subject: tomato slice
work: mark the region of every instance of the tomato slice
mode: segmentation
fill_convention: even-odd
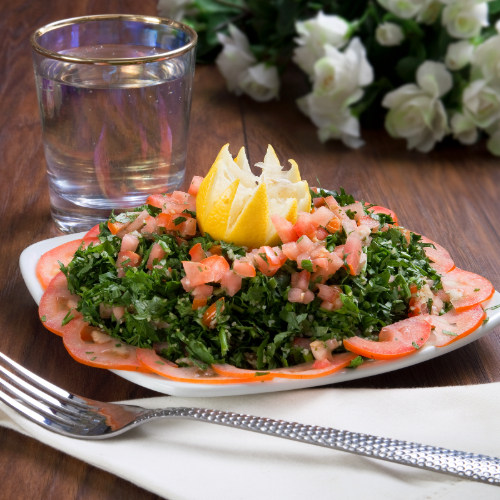
[[[43,288],[47,288],[51,281],[60,271],[60,262],[66,266],[72,259],[75,253],[83,242],[86,249],[92,242],[95,245],[101,244],[98,238],[85,238],[65,243],[43,254],[39,260],[36,267],[36,275]]]
[[[449,294],[452,303],[455,309],[459,312],[472,307],[488,299],[493,295],[494,291],[493,285],[485,278],[473,273],[456,268],[445,274],[441,279],[444,291]]]
[[[197,367],[187,367],[181,368],[171,366],[168,361],[158,356],[153,349],[137,349],[137,357],[142,366],[158,374],[174,381],[207,384],[228,384],[257,382],[263,380],[260,378],[256,379],[229,377],[216,373],[211,367],[205,373]]]
[[[406,319],[385,327],[381,330],[378,342],[361,338],[356,336],[344,340],[344,346],[348,350],[368,358],[379,359],[392,359],[414,353],[419,348],[428,340],[431,330],[431,325],[419,316]]]
[[[422,235],[421,241],[425,243],[429,243],[433,244],[436,248],[429,247],[425,247],[424,249],[426,256],[434,263],[430,265],[438,272],[438,273],[442,275],[450,271],[455,268],[455,264],[449,253],[445,248]]]
[[[253,370],[241,369],[229,364],[213,364],[212,367],[215,372],[221,375],[225,376],[238,378],[245,379],[252,379],[261,381],[264,380],[269,380],[273,379],[275,375],[268,371],[263,370],[261,371]]]
[[[84,239],[95,238],[96,238],[99,236],[100,232],[100,224],[98,224],[93,227],[84,235]]]
[[[108,369],[112,369],[150,373],[151,370],[139,363],[136,353],[138,349],[114,338],[109,341],[101,343],[95,343],[90,335],[92,331],[101,331],[96,327],[91,326],[80,318],[72,322],[70,328],[65,329],[63,336],[64,345],[70,355],[78,362],[93,367]]]
[[[313,361],[304,363],[288,368],[281,368],[270,370],[270,373],[279,378],[296,379],[311,379],[325,376],[335,372],[349,365],[351,361],[355,359],[358,355],[350,352],[333,355],[331,360],[324,360],[327,362],[321,362]]]
[[[72,311],[74,318],[63,327],[62,322],[71,308],[75,308],[80,298],[78,295],[72,295],[68,289],[66,276],[60,271],[51,281],[40,301],[39,310],[39,316],[43,324],[47,329],[56,334],[62,336],[67,329],[71,327],[73,322],[82,317],[81,313],[75,310]]]
[[[438,347],[445,346],[457,340],[466,336],[476,330],[482,323],[486,315],[481,305],[477,305],[462,312],[458,312],[454,309],[441,316],[431,315],[423,315],[419,317],[424,319],[430,323],[434,328],[432,331],[437,340],[435,344]]]

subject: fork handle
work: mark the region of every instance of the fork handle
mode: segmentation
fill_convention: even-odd
[[[400,464],[447,474],[494,485],[500,486],[500,458],[493,457],[398,440],[325,427],[314,426],[235,413],[204,409],[182,407],[153,410],[143,417],[144,419],[166,417],[194,420],[237,428],[286,439],[315,445]]]

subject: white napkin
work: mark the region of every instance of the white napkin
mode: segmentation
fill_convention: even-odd
[[[82,441],[66,438],[47,431],[21,417],[3,404],[0,408],[0,424],[30,436],[46,444],[121,477],[170,500],[249,500],[323,498],[362,498],[368,493],[370,500],[464,499],[479,498],[485,500],[499,498],[500,488],[437,473],[257,434],[245,431],[198,422],[163,420],[147,424],[116,438],[103,441]],[[144,407],[191,406],[225,410],[367,433],[500,457],[500,434],[498,430],[500,415],[500,382],[488,385],[423,389],[370,390],[366,389],[314,389],[238,397],[212,398],[193,398],[163,397],[131,401]]]

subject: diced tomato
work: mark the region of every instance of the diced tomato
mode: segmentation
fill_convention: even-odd
[[[203,299],[208,299],[213,293],[213,286],[207,285],[200,285],[198,286],[193,289],[192,294],[194,298]]]
[[[193,262],[199,262],[206,258],[206,254],[202,247],[201,243],[198,243],[192,247],[189,252],[190,257]]]
[[[302,236],[297,242],[297,246],[301,254],[302,253],[306,253],[310,252],[314,249],[316,248],[316,244],[309,239],[308,236]]]
[[[271,267],[272,266],[281,266],[282,263],[276,251],[271,248],[272,247],[267,246],[263,246],[259,249],[259,253],[265,253],[267,259]]]
[[[313,198],[313,203],[315,208],[318,208],[325,205],[325,201],[324,197]]]
[[[272,222],[283,244],[295,241],[298,239],[297,233],[295,232],[294,227],[291,222],[282,217],[275,214],[271,216]]]
[[[311,218],[320,226],[326,227],[329,222],[335,215],[325,206],[321,206],[313,213]]]
[[[192,286],[191,285],[188,277],[186,276],[180,280],[181,283],[183,287],[186,292],[190,292],[194,290],[194,287]]]
[[[137,267],[141,263],[142,257],[135,253],[130,251],[126,251],[122,252],[119,252],[117,257],[116,264],[117,268]]]
[[[114,222],[108,221],[108,227],[110,231],[113,235],[116,235],[121,231],[127,228],[130,224],[130,222],[123,223],[119,222]]]
[[[147,210],[144,210],[139,214],[135,220],[128,225],[125,229],[126,233],[129,233],[135,231],[140,231],[143,227],[145,223],[146,218],[150,216]]]
[[[300,212],[297,221],[293,227],[295,232],[299,238],[305,235],[311,238],[315,237],[316,231],[319,226],[312,218],[311,214],[304,212]]]
[[[398,220],[397,216],[395,212],[385,207],[379,206],[374,206],[367,209],[371,212],[378,214],[383,214],[390,215],[394,221],[397,226],[398,224]]]
[[[99,331],[99,329],[88,324],[81,319],[76,319],[70,327],[63,332],[63,339],[64,345],[70,355],[78,362],[89,366],[101,368],[143,372],[151,372],[148,368],[138,363],[136,352],[136,348],[114,338],[106,342],[101,343],[97,343],[92,340],[92,331]]]
[[[143,228],[140,230],[141,234],[151,234],[156,233],[158,228],[155,217],[149,216],[144,220],[145,224]]]
[[[207,304],[207,299],[205,298],[200,298],[202,299],[196,298],[193,301],[192,306],[192,310],[197,310],[203,307]]]
[[[355,202],[355,203],[341,207],[344,212],[350,211],[349,210],[354,213],[354,220],[359,221],[361,217],[365,216],[364,208],[361,202]]]
[[[167,230],[172,230],[181,231],[183,228],[182,224],[190,217],[188,214],[171,214],[161,213],[157,215],[156,220],[158,227],[163,227]]]
[[[326,363],[322,363],[320,367],[314,367],[316,362],[309,362],[301,364],[288,368],[279,368],[271,370],[269,372],[279,378],[302,379],[311,379],[325,376],[335,372],[349,365],[357,356],[357,354],[349,353],[334,354],[331,360],[327,366]]]
[[[278,258],[278,265],[273,265],[270,261],[266,252],[259,248],[252,256],[254,262],[256,266],[261,272],[267,276],[272,276],[278,271],[281,266],[280,260]]]
[[[182,260],[182,264],[186,273],[186,277],[188,278],[190,286],[193,287],[216,281],[214,279],[214,273],[210,267],[206,265],[201,262],[183,261]]]
[[[297,245],[297,243],[293,242],[288,242],[290,243],[285,243],[282,247],[283,254],[284,253],[287,257],[287,258],[292,260],[296,260],[300,253],[301,253]]]
[[[433,244],[436,248],[429,247],[425,247],[424,249],[426,256],[434,263],[430,265],[441,275],[449,272],[455,268],[455,264],[449,253],[445,248],[438,244],[423,236],[422,235],[421,241],[425,243],[429,243]]]
[[[123,237],[120,250],[122,252],[130,251],[131,252],[135,252],[139,244],[139,240],[135,235],[127,234]]]
[[[202,319],[202,323],[209,328],[215,328],[216,324],[217,303],[219,305],[221,314],[224,309],[224,303],[225,299],[222,297],[212,304],[205,312]]]
[[[88,239],[76,240],[65,243],[43,254],[39,260],[36,267],[36,275],[43,288],[47,288],[51,281],[60,271],[60,266],[59,262],[66,266],[73,258],[74,254],[83,243],[83,248],[87,248],[91,243],[95,246],[100,244],[100,240],[97,238],[90,238]]]
[[[235,273],[242,277],[254,277],[256,276],[256,272],[255,268],[252,263],[248,262],[242,262],[241,260],[237,259],[233,262],[233,269]]]
[[[234,296],[241,288],[242,284],[242,277],[237,274],[232,270],[228,270],[220,280],[221,287],[226,289],[226,293],[230,296]]]
[[[357,232],[352,232],[348,237],[345,245],[343,251],[345,258],[347,264],[351,275],[356,275],[358,270],[359,265],[362,252],[362,244],[360,236]]]
[[[291,288],[297,288],[305,292],[305,291],[309,289],[309,284],[311,277],[311,273],[304,269],[301,273],[297,272],[291,275]]]
[[[204,372],[196,366],[179,368],[171,366],[170,362],[156,354],[153,349],[137,349],[137,357],[141,365],[158,374],[169,379],[181,382],[185,382],[205,384],[221,384],[244,383],[253,381],[255,379],[246,378],[226,377],[217,373],[210,367]],[[263,380],[256,377],[255,381],[259,382]]]
[[[200,265],[201,264],[208,266],[211,270],[213,274],[213,280],[211,281],[218,282],[223,277],[230,268],[228,263],[225,258],[217,255],[213,255],[200,261]]]
[[[39,307],[39,316],[42,321],[45,328],[58,335],[62,336],[65,330],[71,327],[70,325],[77,319],[83,316],[75,309],[80,299],[78,295],[72,295],[68,289],[66,276],[60,271],[50,282],[46,290],[41,299]],[[65,326],[61,326],[63,321],[70,309],[74,310],[70,313],[75,318],[68,322]]]
[[[222,256],[223,254],[221,245],[213,245],[209,250],[212,255],[217,255]]]
[[[430,324],[420,317],[409,318],[387,326],[382,329],[379,335],[379,341],[372,341],[355,336],[344,340],[343,344],[346,349],[362,356],[375,359],[390,359],[412,354],[418,349],[428,340],[431,330]]]
[[[158,262],[162,260],[165,256],[166,254],[162,247],[157,243],[154,243],[151,250],[146,267],[151,270],[153,267],[155,259]]]
[[[364,216],[360,218],[358,222],[359,226],[365,226],[369,228],[370,228],[371,232],[377,232],[380,227],[380,223],[376,220],[369,216]]]
[[[100,224],[98,224],[93,227],[84,235],[84,239],[96,238],[99,236],[100,232]]]
[[[430,323],[434,328],[432,331],[436,338],[436,347],[442,347],[468,335],[477,329],[482,323],[487,315],[479,304],[461,312],[458,312],[454,309],[441,316],[428,314],[419,317]]]
[[[193,236],[196,234],[197,226],[196,219],[191,218],[187,218],[187,220],[182,223],[181,224],[180,233],[181,235],[186,237]]]
[[[174,191],[171,196],[171,200],[175,203],[182,204],[189,204],[191,200],[191,196],[187,193],[180,191]]]
[[[323,199],[325,200],[325,204],[327,205],[329,209],[333,211],[336,207],[339,207],[339,205],[335,198],[331,195]]]
[[[321,227],[316,231],[316,239],[319,240],[325,240],[330,233],[325,229]]]
[[[303,303],[304,293],[305,293],[302,289],[298,288],[291,288],[288,292],[288,301],[294,303]]]
[[[194,176],[191,182],[188,192],[190,195],[196,197],[199,190],[199,188],[204,178],[199,176]]]
[[[256,381],[270,380],[274,378],[274,375],[269,372],[265,371],[259,371],[253,370],[241,369],[229,364],[213,364],[212,367],[215,372],[221,375],[231,377],[242,379],[242,381],[252,379]]]
[[[342,307],[342,302],[340,299],[340,294],[343,293],[341,288],[336,285],[329,286],[321,284],[318,284],[317,286],[319,290],[318,297],[333,304],[340,300],[340,307]]]
[[[342,222],[339,218],[335,216],[329,222],[326,227],[326,229],[329,233],[334,234],[341,230],[342,226]]]
[[[146,202],[148,204],[157,208],[158,208],[162,209],[167,202],[171,200],[171,195],[164,193],[166,194],[157,194],[149,196]]]
[[[490,298],[494,294],[494,289],[491,283],[485,278],[473,273],[456,268],[442,276],[441,281],[444,289],[449,295],[454,308],[459,312],[472,307]]]

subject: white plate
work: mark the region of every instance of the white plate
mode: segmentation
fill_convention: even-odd
[[[367,362],[355,369],[344,369],[324,377],[306,380],[294,379],[274,379],[270,381],[240,384],[227,384],[215,385],[186,383],[176,382],[154,374],[147,374],[116,370],[110,370],[119,376],[139,385],[158,392],[171,395],[185,397],[207,397],[240,395],[273,392],[311,387],[343,382],[380,374],[407,367],[439,356],[448,353],[480,338],[500,324],[500,309],[486,311],[490,320],[487,324],[478,328],[475,332],[444,347],[439,348],[429,345],[423,347],[413,354],[405,357],[384,361],[380,360]],[[38,305],[43,294],[43,290],[36,276],[36,265],[41,255],[50,250],[66,242],[83,237],[84,233],[79,233],[45,240],[30,246],[24,250],[20,257],[20,264],[21,272],[30,293]],[[484,303],[485,309],[500,304],[500,292],[495,292],[494,296],[488,301]]]

